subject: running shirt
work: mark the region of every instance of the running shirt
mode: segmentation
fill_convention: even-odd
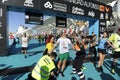
[[[85,55],[86,54],[84,46],[81,45],[78,47],[79,46],[75,47],[77,51],[76,52],[76,57],[74,58],[79,59],[81,58],[81,55]]]
[[[64,38],[60,37],[57,41],[58,44],[59,42],[59,53],[62,54],[68,52],[69,52],[69,44],[71,44],[71,43],[70,39],[66,38]]]
[[[48,53],[49,52],[53,49],[54,45],[53,43],[49,42],[46,46],[46,48],[48,49]]]
[[[28,37],[22,37],[22,47],[28,47]]]
[[[107,38],[100,38],[100,42],[99,43],[98,48],[102,49],[106,49],[106,45],[105,45],[108,40]]]
[[[116,47],[115,51],[120,51],[120,35],[119,35],[115,33],[116,34],[112,34],[109,38],[109,41],[113,43],[112,44]]]

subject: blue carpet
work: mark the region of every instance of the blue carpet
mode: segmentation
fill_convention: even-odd
[[[27,58],[24,57],[24,54],[21,53],[21,45],[19,44],[16,45],[12,48],[10,53],[9,56],[1,57],[0,58],[0,69],[6,69],[15,68],[28,66],[35,65],[35,63],[39,60],[42,55],[42,52],[45,47],[45,45],[43,44],[39,44],[35,39],[30,41],[28,51]],[[118,60],[116,68],[116,74],[111,74],[110,71],[110,66],[112,59],[106,59],[103,65],[103,70],[105,70],[101,73],[97,72],[95,68],[95,65],[93,63],[89,62],[84,63],[85,67],[86,65],[86,70],[84,70],[84,73],[86,77],[86,80],[120,80],[120,60]],[[28,71],[27,73],[15,74],[3,76],[0,76],[0,80],[27,80],[27,77],[29,73]],[[68,65],[64,72],[65,76],[66,77],[61,77],[61,76],[60,74],[57,78],[57,80],[79,80],[79,78],[76,74],[72,75],[70,74],[72,71],[72,66],[70,65],[69,67]],[[75,56],[74,51],[70,50],[70,56],[73,60]]]

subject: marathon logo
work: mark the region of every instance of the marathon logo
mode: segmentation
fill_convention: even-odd
[[[33,7],[34,6],[32,1],[34,0],[25,0],[24,5],[24,6]]]
[[[104,14],[102,12],[100,15],[100,19],[104,19]]]
[[[52,9],[53,8],[52,4],[48,1],[44,4],[45,9],[46,8]]]
[[[88,14],[89,16],[94,17],[95,17],[95,12],[91,11],[89,11]]]
[[[101,25],[105,26],[107,24],[104,22],[100,22],[100,26]]]
[[[53,6],[55,7],[52,9],[56,11],[67,12],[67,4],[57,3],[59,2],[53,2]]]
[[[67,5],[65,4],[60,3],[56,2],[53,2],[51,5],[51,2],[47,1],[44,5],[45,8],[49,9],[53,9],[55,11],[67,12]]]
[[[100,5],[100,11],[103,12],[109,12],[110,10],[110,8],[108,7],[106,7],[102,5]]]
[[[109,12],[110,10],[110,8],[106,7],[105,8],[106,12]]]
[[[63,1],[67,2],[79,5],[83,7],[91,8],[97,10],[99,10],[99,4],[97,4],[94,2],[95,3],[88,1],[90,0],[65,0]]]
[[[81,8],[80,8],[73,6],[72,9],[72,13],[75,14],[84,15],[84,10]]]
[[[108,19],[109,17],[108,13],[105,14],[105,19]]]

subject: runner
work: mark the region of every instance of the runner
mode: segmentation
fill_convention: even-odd
[[[58,67],[58,75],[60,73],[63,78],[64,76],[64,74],[63,73],[66,66],[66,63],[69,57],[69,45],[73,46],[69,38],[66,38],[66,34],[64,31],[61,36],[57,41],[54,48],[58,46],[59,43],[59,56],[58,57],[59,59],[57,67]]]
[[[73,70],[72,74],[77,73],[80,79],[81,80],[85,80],[85,76],[82,71],[81,69],[83,64],[86,52],[85,51],[84,44],[83,46],[81,42],[80,44],[77,40],[76,43],[74,47],[74,49],[76,52],[76,56],[73,62]]]

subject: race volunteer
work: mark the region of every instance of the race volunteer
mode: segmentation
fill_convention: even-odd
[[[31,80],[51,80],[50,77],[55,75],[54,71],[53,70],[55,69],[55,65],[53,59],[54,61],[57,55],[55,52],[52,52],[50,56],[46,55],[41,58],[35,66],[32,71],[32,75],[31,73],[32,79],[28,79]]]

